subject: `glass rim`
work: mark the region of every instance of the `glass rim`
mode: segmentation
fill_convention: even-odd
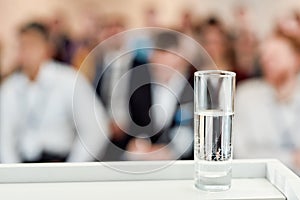
[[[196,71],[194,74],[195,76],[200,77],[209,75],[212,76],[227,77],[236,77],[236,73],[231,71],[221,70],[199,70],[201,71]]]

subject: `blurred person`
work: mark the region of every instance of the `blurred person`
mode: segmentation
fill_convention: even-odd
[[[288,16],[284,16],[279,19],[276,26],[276,33],[283,36],[288,38],[294,42],[299,47],[297,48],[298,54],[299,59],[300,57],[300,16],[300,12],[298,11],[297,13],[297,11],[292,13]]]
[[[181,24],[180,26],[181,32],[187,35],[192,36],[193,32],[192,27],[193,29],[193,18],[192,11],[190,10],[184,10],[181,15]]]
[[[106,144],[106,138],[109,134],[107,126],[107,119],[102,105],[98,100],[94,101],[94,97],[92,88],[83,77],[77,75],[73,69],[62,64],[52,60],[52,51],[50,43],[50,37],[48,28],[42,24],[33,22],[25,25],[19,30],[19,60],[21,67],[21,71],[12,75],[1,85],[0,92],[1,103],[0,116],[1,123],[0,130],[0,158],[2,163],[31,162],[54,162],[67,161],[71,162],[88,161],[93,161],[94,159],[90,153],[101,155],[102,151]],[[102,126],[100,129],[94,115],[98,117]],[[75,84],[79,87],[74,88]]]
[[[235,54],[236,65],[237,81],[245,80],[246,79],[260,76],[260,71],[258,63],[258,40],[254,32],[254,29],[252,25],[252,19],[249,10],[245,6],[240,6],[235,9],[234,16],[235,21],[234,30],[233,46]]]
[[[126,28],[126,21],[127,23],[126,17],[120,14],[116,13],[112,14],[110,14],[106,16],[103,17],[102,25],[100,29],[101,29],[98,36],[98,42],[100,43],[109,38],[125,30]],[[119,40],[118,40],[110,44],[115,48],[121,47],[120,46],[121,44]]]
[[[234,43],[234,49],[236,61],[236,67],[235,71],[237,74],[237,82],[251,78],[257,77],[261,76],[261,71],[259,67],[258,54],[258,42],[253,32],[248,32],[245,30],[241,30],[236,36],[235,34]]]
[[[71,64],[71,62],[74,52],[76,48],[76,44],[71,37],[70,30],[70,25],[67,20],[67,16],[65,14],[62,10],[57,10],[55,13],[54,17],[49,22],[49,26],[50,38],[52,43],[54,47],[54,53],[53,58],[54,60],[68,64]]]
[[[139,34],[132,36],[129,38],[127,38],[128,42],[128,45],[130,49],[134,49],[135,53],[135,59],[136,59],[141,63],[145,63],[147,62],[152,51],[143,47],[149,46],[153,46],[153,36],[152,31],[147,31],[145,28],[143,34]],[[161,27],[160,20],[158,17],[158,13],[156,7],[152,5],[148,5],[144,10],[143,14],[144,18],[144,27],[148,28],[151,27],[157,27],[157,28]]]
[[[276,32],[295,41],[299,46],[300,44],[300,13],[295,11],[295,12],[287,16],[284,16],[278,19],[276,26]]]
[[[102,28],[103,24],[103,20],[100,15],[97,14],[93,12],[89,11],[90,12],[84,12],[80,18],[81,20],[80,26],[81,24],[81,33],[77,34],[75,41],[76,45],[71,61],[72,65],[76,68],[75,69],[80,71],[90,82],[94,82],[95,72],[96,74],[95,69],[92,62],[87,65],[82,65],[84,61],[92,51],[101,41],[101,39],[99,42],[99,35],[101,35]]]
[[[193,127],[193,91],[192,89],[194,68],[184,59],[171,51],[179,52],[181,47],[179,37],[173,32],[167,31],[163,31],[154,35],[154,40],[156,48],[153,51],[146,66],[139,63],[134,63],[133,69],[141,69],[131,73],[130,95],[129,108],[133,124],[130,129],[130,136],[126,136],[128,140],[126,148],[125,158],[131,160],[151,160],[188,159],[192,159]],[[137,88],[141,80],[147,83]]]
[[[299,59],[294,44],[289,40],[281,36],[272,36],[262,43],[260,50],[260,58],[263,74],[263,78],[259,78],[246,81],[240,84],[237,90],[235,113],[234,131],[235,143],[235,150],[234,154],[236,158],[277,158],[297,172],[300,173],[300,128],[298,123],[298,119],[300,108],[300,79],[298,71],[299,63]]]
[[[210,17],[203,21],[201,25],[198,29],[196,35],[199,34],[198,38],[200,43],[211,57],[215,63],[219,70],[228,70],[235,71],[235,57],[232,43],[232,39],[230,33],[226,30],[224,26],[216,17]]]
[[[99,42],[104,42],[95,51],[92,61],[86,61],[88,62],[93,63],[95,73],[93,82],[96,89],[97,94],[103,103],[109,118],[110,130],[112,134],[111,143],[108,147],[103,160],[119,160],[119,155],[115,154],[112,148],[115,144],[123,146],[123,140],[125,136],[124,129],[126,129],[128,122],[127,116],[125,110],[127,108],[126,101],[129,84],[129,80],[125,81],[121,88],[117,88],[116,94],[118,94],[116,98],[117,100],[114,109],[118,110],[118,115],[113,117],[112,108],[112,97],[113,91],[117,83],[120,79],[130,68],[132,64],[133,56],[132,54],[128,54],[120,56],[120,53],[126,49],[128,44],[123,36],[108,39],[126,30],[126,21],[124,17],[116,14],[105,18],[100,31]],[[87,67],[93,65],[87,64]],[[117,125],[116,120],[117,120],[119,125]]]

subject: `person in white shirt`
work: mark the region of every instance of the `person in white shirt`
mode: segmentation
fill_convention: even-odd
[[[35,162],[56,162],[61,161],[78,162],[91,161],[101,158],[101,154],[106,145],[109,135],[107,118],[101,102],[96,99],[92,88],[84,78],[76,73],[71,67],[55,62],[51,60],[51,47],[47,27],[38,23],[29,23],[20,29],[19,36],[19,60],[21,68],[20,72],[12,75],[0,86],[0,159],[2,163]]]
[[[274,36],[264,41],[260,49],[262,69],[264,74],[263,78],[249,80],[240,84],[237,90],[235,113],[234,132],[234,151],[235,158],[277,158],[290,167],[299,173],[300,165],[300,128],[299,124],[300,102],[300,77],[298,73],[299,59],[297,56],[297,51],[291,41],[281,36]]]

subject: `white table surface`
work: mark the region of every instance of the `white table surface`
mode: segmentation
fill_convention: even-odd
[[[193,162],[189,161],[179,161],[162,170],[150,173],[135,175],[119,172],[106,167],[98,163],[41,164],[19,165],[0,165],[0,199],[28,199],[32,200],[39,199],[70,199],[74,200],[81,199],[87,199],[91,200],[96,199],[128,199],[132,200],[139,199],[145,200],[160,199],[170,199],[174,200],[185,199],[261,199],[299,199],[300,185],[299,178],[277,161],[253,161],[249,160],[247,161],[234,161],[233,166],[233,175],[232,186],[230,190],[222,192],[206,192],[199,190],[194,187],[193,174]],[[145,166],[154,165],[161,162],[127,162],[120,164],[130,169],[138,168],[141,169]]]
[[[193,187],[193,180],[184,180],[144,181],[129,181],[99,182],[80,182],[58,183],[32,183],[4,184],[0,185],[0,199],[29,199],[31,200],[38,199],[50,200],[55,199],[64,199],[81,200],[86,199],[90,200],[109,199],[138,199],[142,200],[167,199],[177,200],[186,199],[190,200],[209,199],[274,199],[278,200],[285,199],[285,196],[280,192],[269,182],[265,179],[234,179],[232,182],[232,187],[230,190],[223,192],[216,192],[212,193],[199,190]]]

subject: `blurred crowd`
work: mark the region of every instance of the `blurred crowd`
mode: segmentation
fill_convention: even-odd
[[[252,15],[246,8],[240,7],[233,12],[235,22],[229,27],[216,14],[201,18],[186,10],[177,24],[168,26],[161,24],[154,8],[147,9],[144,14],[144,27],[169,28],[158,31],[146,31],[119,37],[122,32],[128,30],[126,16],[117,13],[106,16],[91,12],[82,25],[83,34],[75,37],[69,30],[63,15],[56,15],[55,18],[29,21],[21,25],[18,31],[18,55],[14,66],[1,75],[0,100],[0,161],[4,163],[17,162],[68,162],[102,160],[144,160],[193,159],[193,74],[196,70],[207,69],[233,70],[237,75],[237,87],[234,132],[234,157],[239,158],[277,158],[295,170],[300,170],[300,127],[297,122],[300,109],[300,81],[299,77],[300,41],[300,14],[296,12],[292,15],[278,19],[274,31],[265,38],[258,38],[248,18]],[[207,54],[193,51],[193,47],[181,40],[180,33],[187,35],[203,47],[214,64],[202,61],[191,62],[179,53],[184,48],[196,60]],[[1,58],[1,40],[0,42],[0,60]],[[126,52],[129,48],[135,51]]]

